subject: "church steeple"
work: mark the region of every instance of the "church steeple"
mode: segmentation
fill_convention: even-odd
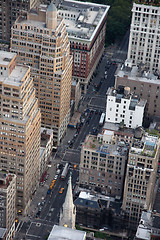
[[[62,209],[60,213],[60,218],[59,225],[62,226],[68,227],[73,229],[75,228],[75,224],[76,210],[75,205],[73,203],[72,186],[71,179],[71,175],[69,178],[68,187],[66,195],[65,201],[62,207]]]

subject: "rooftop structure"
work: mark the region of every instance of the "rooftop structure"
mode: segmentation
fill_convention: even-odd
[[[127,62],[122,66],[119,66],[119,67],[116,72],[115,77],[115,87],[117,88],[120,86],[126,86],[130,87],[131,92],[133,92],[139,96],[143,99],[147,100],[146,109],[146,115],[150,117],[156,116],[160,116],[160,105],[158,99],[160,97],[160,93],[159,89],[160,81],[159,77],[151,72],[153,71],[148,71],[144,64],[141,64],[137,66],[133,66],[129,61],[125,61]]]
[[[143,121],[144,109],[146,104],[146,100],[144,100],[140,99],[138,95],[135,94],[130,92],[130,88],[128,87],[119,88],[117,89],[113,88],[109,88],[107,92],[106,114],[106,118],[105,120],[106,122],[119,123],[123,122],[124,126],[131,128],[135,128],[141,126]]]
[[[48,238],[48,240],[75,240],[75,239],[78,240],[85,240],[86,238],[86,232],[77,230],[70,228],[68,228],[61,226],[54,225],[52,230]]]
[[[160,238],[160,216],[156,216],[156,214],[155,214],[150,211],[143,211],[142,214],[137,230],[135,238],[135,240],[146,240],[155,239],[155,240]]]
[[[158,137],[152,136],[150,136],[146,135],[148,136],[143,136],[141,140],[134,139],[133,144],[132,142],[132,147],[130,148],[130,152],[136,154],[142,155],[144,156],[155,157],[156,152],[158,144],[159,144],[158,141]]]
[[[58,12],[58,16],[63,17],[65,21],[67,27],[67,31],[69,35],[69,41],[78,40],[86,41],[86,40],[90,41],[94,38],[96,34],[98,29],[103,21],[110,7],[106,5],[98,4],[87,2],[83,2],[71,1],[73,0],[68,1],[64,0],[66,1],[60,1],[57,5]]]

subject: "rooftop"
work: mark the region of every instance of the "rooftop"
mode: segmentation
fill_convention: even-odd
[[[76,1],[68,0],[61,1],[59,0],[57,5],[58,11],[58,16],[62,16],[62,13],[67,27],[67,31],[70,39],[75,38],[89,40],[91,41],[95,35],[96,32],[106,15],[110,7],[106,5],[96,4],[88,2],[80,2]],[[67,17],[69,13],[70,17]]]
[[[141,140],[135,139],[133,141],[132,146],[130,150],[131,153],[136,154],[137,154],[150,157],[155,157],[155,155],[157,150],[158,140],[159,142],[158,137],[149,135],[146,133],[145,137],[144,135]]]
[[[41,127],[41,147],[46,147],[47,144],[50,138],[53,134],[53,130],[44,128]]]
[[[20,87],[23,83],[22,78],[23,80],[23,78],[26,74],[29,68],[28,66],[22,66],[19,65],[15,66],[15,67],[9,76],[2,76],[1,74],[0,78],[0,82],[4,82],[3,83],[8,85]]]
[[[121,66],[119,66],[116,72],[116,76],[123,78],[125,77],[126,78],[136,81],[149,83],[156,84],[160,85],[160,79],[158,78],[158,74],[148,70],[145,66],[146,65],[134,66],[130,66],[132,65],[127,66],[127,61],[126,59],[126,63]]]
[[[135,110],[135,107],[138,106],[145,107],[146,101],[147,100],[141,99],[140,99],[138,95],[130,92],[130,88],[128,87],[118,87],[118,89],[116,89],[112,87],[108,89],[107,94],[108,97],[112,96],[116,98],[116,102],[119,103],[121,103],[121,100],[124,99],[128,99],[130,101],[129,106],[129,110]]]
[[[96,209],[100,209],[104,207],[106,208],[115,209],[117,213],[121,211],[121,207],[122,203],[115,200],[115,198],[95,193],[96,194],[89,194],[91,193],[84,190],[82,190],[79,195],[79,196],[74,202],[75,205],[80,205],[86,207],[94,208]]]
[[[27,19],[23,16],[22,16],[18,18],[17,23],[20,23],[22,25],[24,24],[33,26],[34,27],[44,29],[42,28],[46,28],[46,23],[41,21],[38,21]],[[29,29],[25,30],[30,33],[33,33],[34,35],[35,31],[33,30],[27,30]],[[57,26],[59,25],[61,21],[59,19],[57,22]],[[54,30],[53,32],[53,36],[55,34]],[[31,14],[32,12],[34,10],[31,10]],[[46,8],[47,10],[47,6],[46,4]]]
[[[142,211],[142,214],[139,225],[137,229],[136,236],[138,239],[149,240],[151,239],[151,234],[153,234],[155,236],[160,236],[160,228],[159,230],[160,222],[160,216],[155,216],[155,214],[150,211]]]
[[[83,41],[83,39],[86,41],[91,41],[94,37],[103,20],[106,18],[110,6],[99,4],[92,3],[88,2],[81,2],[69,0],[58,0],[56,1],[57,13],[58,19],[63,18],[65,23],[69,38],[70,41],[75,39]],[[37,21],[35,21],[27,20],[21,17],[18,21],[20,23],[24,23],[34,25],[35,27],[46,28],[45,23]],[[47,5],[40,5],[40,8],[42,12],[47,11]],[[37,14],[36,9],[32,9],[31,11],[33,14]],[[31,32],[33,31],[29,30],[27,31]]]
[[[1,188],[6,189],[8,188],[6,187],[8,187],[10,182],[12,179],[13,175],[11,174],[5,173],[7,172],[0,171],[0,188],[3,189]]]
[[[102,133],[106,130],[111,130],[115,132],[116,134],[118,133],[124,135],[134,136],[134,133],[135,129],[128,128],[126,127],[120,128],[120,124],[119,123],[115,123],[105,122],[104,126],[103,127]]]
[[[86,234],[86,232],[77,230],[75,229],[73,229],[61,226],[54,225],[50,234],[48,238],[48,240],[76,240],[74,239],[79,240],[85,240]]]
[[[4,51],[0,51],[0,65],[7,66],[8,66],[11,61],[16,55],[16,53],[13,53]]]
[[[113,144],[107,144],[103,143],[99,140],[98,140],[96,136],[92,135],[88,135],[85,140],[83,146],[84,150],[86,148],[98,152],[96,153],[100,153],[108,155],[109,155],[126,156],[127,152],[127,148],[128,149],[125,144],[122,147],[121,143]]]

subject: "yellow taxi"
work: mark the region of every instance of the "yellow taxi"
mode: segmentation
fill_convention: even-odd
[[[64,190],[64,188],[61,188],[59,191],[60,194],[62,194]]]
[[[75,164],[73,168],[76,169],[77,168],[77,164]]]

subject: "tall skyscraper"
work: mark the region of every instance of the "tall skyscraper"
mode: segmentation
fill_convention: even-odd
[[[159,38],[160,32],[160,6],[158,2],[157,3],[153,1],[145,1],[145,4],[139,4],[135,3],[133,4],[132,13],[132,19],[130,31],[130,35],[128,53],[128,59],[132,60],[133,65],[136,65],[140,63],[144,63],[149,70],[157,71],[157,72],[160,76],[160,60],[159,62],[160,54],[160,36]]]
[[[16,54],[0,51],[0,96],[1,100],[0,109],[0,132],[1,130],[0,139],[0,169],[9,171],[9,173],[14,173],[17,177],[17,183],[16,204],[19,211],[23,210],[25,211],[29,205],[31,197],[39,182],[40,154],[40,142],[41,134],[40,130],[41,124],[41,119],[40,111],[38,107],[38,101],[35,97],[35,90],[33,87],[33,81],[30,75],[30,68],[26,66],[16,65]]]
[[[27,11],[32,8],[37,6],[40,2],[40,0],[13,0],[1,0],[0,3],[0,40],[6,41],[9,42],[10,40],[11,32],[11,28],[15,21],[19,15],[21,11]]]
[[[11,47],[12,52],[16,52],[18,56],[17,58],[19,63],[29,65],[31,68],[31,74],[34,80],[34,84],[36,89],[36,95],[39,101],[39,105],[41,109],[42,118],[41,119],[42,127],[50,128],[53,129],[53,136],[54,146],[56,147],[65,133],[70,117],[70,104],[71,88],[72,66],[72,58],[70,55],[70,46],[68,40],[68,35],[66,31],[66,26],[63,19],[57,18],[57,10],[53,2],[48,7],[45,5],[40,5],[38,9],[32,9],[27,15],[19,17],[12,28]]]
[[[7,230],[6,235],[7,235],[5,239],[7,240],[11,239],[9,240],[13,239],[15,230],[15,214],[16,207],[15,209],[16,191],[16,178],[15,174],[9,174],[3,171],[0,171],[0,228],[6,228]]]
[[[150,210],[152,209],[154,201],[154,194],[156,178],[157,169],[159,156],[159,142],[158,137],[148,135],[144,135],[140,140],[135,139],[132,144],[132,147],[130,148],[126,175],[124,189],[123,200],[123,204],[122,208],[125,212],[129,218],[131,224],[138,224],[143,209]]]

